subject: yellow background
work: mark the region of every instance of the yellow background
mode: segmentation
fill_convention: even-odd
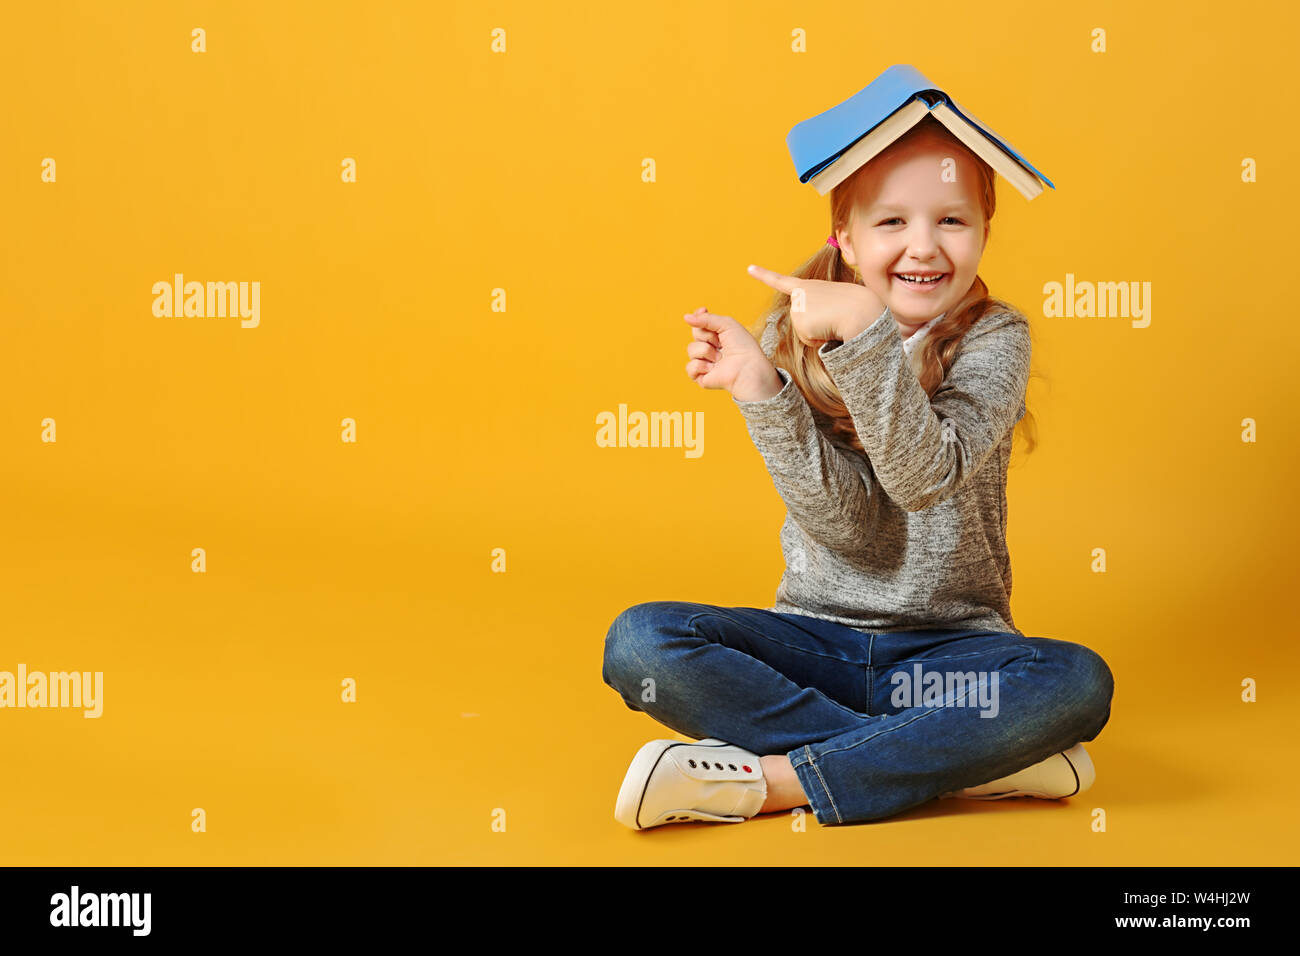
[[[1289,4],[1091,4],[1064,11],[1037,3],[889,5],[212,2],[62,3],[16,5],[1,32],[4,342],[0,431],[4,511],[1,669],[104,671],[103,718],[62,710],[1,710],[0,862],[9,864],[948,863],[1282,864],[1296,862],[1295,420],[1294,416],[1296,172],[1294,10]],[[1098,783],[1075,801],[939,802],[871,826],[791,828],[788,815],[632,833],[612,819],[616,788],[639,745],[673,733],[627,707],[599,676],[606,627],[628,605],[661,598],[768,607],[780,576],[781,503],[727,393],[701,390],[685,376],[686,312],[703,305],[751,324],[771,297],[745,265],[791,270],[825,239],[829,201],[797,182],[784,140],[792,125],[850,96],[892,63],[912,63],[1008,139],[1058,186],[1028,203],[1003,180],[982,278],[1031,317],[1040,449],[1014,459],[1009,486],[1015,622],[1025,633],[1083,642],[1105,656],[1117,679],[1111,722],[1093,745]],[[261,327],[242,329],[237,318],[154,318],[151,286],[179,272],[194,281],[261,281]],[[705,453],[595,446],[597,413],[630,409],[705,411]],[[1152,323],[1042,317],[1042,284],[1078,280],[1152,282]],[[342,678],[358,680],[358,703],[339,702]],[[1259,182],[1240,182],[1242,157],[1257,159]],[[1259,681],[1258,703],[1240,702],[1244,677]],[[357,159],[358,183],[339,181],[343,158]],[[358,443],[339,441],[344,417],[357,419]],[[40,182],[43,158],[57,160],[57,184]],[[206,29],[207,53],[190,52],[193,27]],[[1107,810],[1107,832],[1091,832],[1091,808]],[[207,573],[191,572],[192,548],[206,548]],[[507,572],[491,573],[491,549],[506,549]],[[44,417],[57,420],[57,443],[39,440]],[[207,810],[207,832],[190,831],[193,807]],[[1107,53],[1090,52],[1095,27],[1107,29]],[[640,181],[645,156],[657,160],[657,183]],[[490,52],[495,27],[506,29],[507,54]],[[794,28],[807,31],[808,52],[790,52]],[[1245,417],[1258,422],[1258,442],[1240,441]],[[491,311],[492,289],[507,290],[507,312]],[[1093,548],[1106,549],[1107,573],[1091,571]]]

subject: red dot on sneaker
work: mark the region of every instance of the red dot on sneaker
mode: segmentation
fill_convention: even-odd
[[[751,769],[748,765],[742,765],[744,771],[748,773],[753,771]]]

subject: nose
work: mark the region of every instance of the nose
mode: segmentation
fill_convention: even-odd
[[[908,255],[913,259],[923,262],[933,258],[937,251],[937,244],[930,223],[923,221],[918,221],[911,224],[907,238],[907,247]]]

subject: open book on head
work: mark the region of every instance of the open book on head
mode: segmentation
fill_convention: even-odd
[[[992,131],[911,65],[895,64],[847,100],[791,128],[786,141],[801,183],[811,183],[821,196],[829,192],[930,113],[1030,201],[1043,191],[1042,183],[1056,187],[1002,137]]]

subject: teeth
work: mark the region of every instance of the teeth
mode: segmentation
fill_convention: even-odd
[[[900,277],[905,281],[916,283],[932,283],[940,280],[943,275],[937,275],[929,277],[923,277],[906,274],[900,274]]]

